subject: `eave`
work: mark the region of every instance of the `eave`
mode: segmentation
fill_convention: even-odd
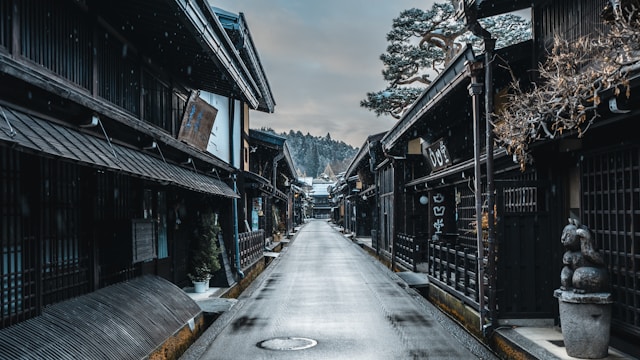
[[[473,1],[477,14],[477,18],[485,18],[520,10],[532,7],[544,2],[540,0],[477,0]]]
[[[110,2],[98,1],[88,2],[89,8],[94,10],[105,25],[111,26],[126,39],[132,41],[134,48],[147,57],[146,61],[156,61],[153,65],[169,69],[169,73],[181,76],[186,83],[196,88],[232,98],[244,100],[253,108],[257,108],[259,90],[221,24],[206,3],[202,0],[163,0],[154,2],[151,10],[148,2],[137,0],[115,0]]]
[[[422,96],[417,100],[405,114],[386,134],[381,140],[384,151],[388,153],[398,144],[403,136],[435,106],[441,99],[468,79],[467,64],[476,60],[476,59],[471,47],[467,45],[451,62],[447,68],[436,78],[424,92]]]
[[[288,147],[286,143],[285,142],[283,150],[284,158],[284,159],[287,165],[287,167],[292,178],[295,178],[297,175],[295,170],[295,166]]]
[[[348,166],[344,176],[348,177],[355,173],[361,166],[362,162],[370,158],[371,156],[371,151],[376,149],[370,149],[376,145],[380,140],[387,133],[385,132],[380,133],[368,136],[368,137],[364,144],[361,146],[359,151]]]
[[[260,91],[259,104],[257,109],[264,112],[273,113],[275,108],[275,103],[270,85],[263,67],[246,20],[243,13],[237,15],[218,8],[212,7],[222,25],[226,30],[240,55],[249,68],[251,75],[255,80]]]
[[[283,147],[287,138],[275,134],[254,129],[250,129],[249,132],[250,141],[259,141],[267,144],[274,145],[279,147]]]

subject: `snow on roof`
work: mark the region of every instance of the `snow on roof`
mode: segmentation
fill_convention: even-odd
[[[312,195],[315,196],[328,196],[329,194],[328,187],[329,187],[335,184],[333,183],[314,183],[312,186],[313,191]]]

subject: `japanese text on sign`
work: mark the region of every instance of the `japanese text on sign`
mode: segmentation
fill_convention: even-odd
[[[432,208],[433,215],[434,219],[433,227],[435,230],[435,234],[439,235],[443,233],[443,228],[444,230],[445,224],[444,218],[446,211],[446,207],[444,203],[445,199],[444,195],[441,193],[436,193],[432,196],[433,204],[434,204]]]
[[[431,145],[427,147],[423,150],[425,156],[429,162],[431,167],[434,171],[439,170],[448,166],[451,165],[451,161],[448,150],[445,144],[444,140],[440,139]]]

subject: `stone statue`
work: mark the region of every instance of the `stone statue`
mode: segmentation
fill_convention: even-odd
[[[563,260],[564,266],[561,272],[561,290],[571,290],[577,293],[596,293],[608,291],[608,273],[601,254],[596,250],[591,231],[585,226],[575,219],[569,219],[569,223],[564,227],[561,239],[561,241],[566,250],[563,256]]]

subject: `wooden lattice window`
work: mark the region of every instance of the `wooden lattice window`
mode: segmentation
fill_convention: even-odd
[[[132,48],[107,32],[102,32],[99,36],[100,41],[98,49],[98,92],[99,96],[129,111],[135,115],[139,115],[140,93],[140,72],[138,64],[138,56]]]
[[[636,333],[640,333],[640,260],[640,146],[636,145],[629,148],[584,156],[582,171],[582,221],[594,232],[596,241],[603,254],[610,273],[611,286],[615,301],[612,314],[615,323],[633,328]]]

